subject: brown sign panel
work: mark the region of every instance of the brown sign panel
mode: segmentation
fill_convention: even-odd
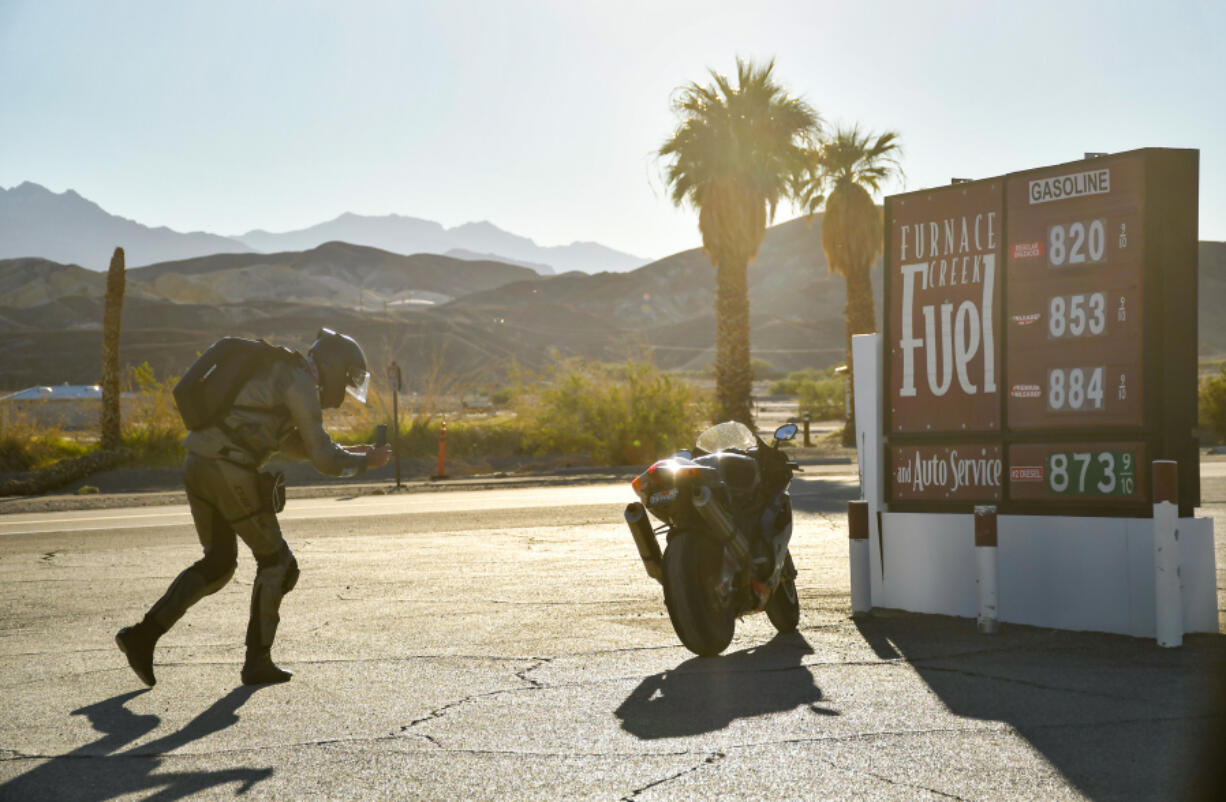
[[[1109,425],[1139,427],[1143,424],[1142,311],[1144,160],[1139,153],[1010,175],[1006,180],[1007,220],[1005,258],[1007,274],[1007,422],[1012,431]]]
[[[1158,457],[1180,462],[1179,514],[1190,516],[1199,499],[1199,465],[1195,439],[1198,153],[1191,150],[1149,148],[886,198],[885,211],[884,405],[887,499],[901,509],[965,509],[974,503],[999,503],[1006,512],[1111,515],[1143,515],[1149,499],[1149,461]],[[1008,458],[997,482],[964,479],[951,467],[973,449],[992,459]]]
[[[903,502],[920,501],[945,502],[996,502],[1000,500],[1003,475],[1002,455],[999,445],[972,444],[895,446],[889,449],[890,460],[889,473],[892,500]]]
[[[888,251],[885,261],[890,301],[888,330],[890,334],[886,401],[890,433],[991,433],[1000,431],[1001,323],[1001,248],[1004,234],[1002,210],[1004,179],[997,179],[888,198]]]
[[[1054,502],[1145,502],[1148,498],[1148,457],[1145,443],[1138,441],[1123,442],[1018,444],[1009,446],[1008,488],[1010,500]]]

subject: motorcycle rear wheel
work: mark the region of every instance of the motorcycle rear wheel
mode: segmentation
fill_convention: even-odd
[[[799,621],[799,603],[794,578],[795,571],[789,551],[786,555],[782,578],[767,603],[765,610],[770,621],[780,633],[787,633],[795,631],[798,627]]]
[[[735,613],[721,605],[714,592],[714,588],[719,578],[723,560],[723,549],[716,541],[698,532],[689,531],[676,534],[667,545],[664,555],[664,579],[665,601],[674,630],[685,647],[699,656],[708,657],[719,655],[730,644],[735,628]]]

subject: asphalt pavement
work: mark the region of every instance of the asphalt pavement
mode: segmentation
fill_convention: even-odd
[[[112,643],[115,630],[136,620],[199,551],[183,505],[0,515],[0,799],[230,798],[687,799],[699,797],[801,799],[1183,799],[1217,790],[1226,699],[1213,696],[1226,674],[1226,636],[1190,636],[1179,650],[1128,637],[1006,626],[998,636],[980,636],[970,620],[882,611],[866,619],[850,619],[845,504],[859,493],[853,466],[832,466],[796,479],[794,552],[802,610],[800,633],[779,637],[761,614],[743,619],[725,656],[698,660],[680,646],[665,615],[660,587],[644,573],[620,514],[630,487],[614,482],[292,499],[281,519],[303,574],[284,604],[274,657],[296,673],[290,684],[252,689],[238,684],[254,562],[243,549],[234,581],[192,609],[158,645],[156,687],[144,690]],[[1203,514],[1226,524],[1226,470],[1205,471]],[[1219,600],[1226,560],[1218,534]]]

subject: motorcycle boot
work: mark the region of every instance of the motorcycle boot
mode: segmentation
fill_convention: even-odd
[[[293,672],[279,667],[272,661],[269,650],[262,650],[255,652],[248,650],[245,662],[241,672],[241,677],[243,684],[248,685],[275,684],[289,681],[293,677]]]
[[[153,652],[160,634],[153,625],[143,621],[131,627],[124,627],[115,635],[115,641],[118,647],[124,654],[131,668],[142,682],[151,687],[157,684],[153,669]]]
[[[293,673],[277,667],[271,659],[270,653],[279,621],[279,608],[284,595],[292,589],[298,578],[297,562],[286,544],[282,540],[281,548],[270,554],[256,555],[258,568],[253,588],[250,615],[246,641],[246,658],[242,673],[242,681],[246,684],[260,684],[284,682],[290,679]]]

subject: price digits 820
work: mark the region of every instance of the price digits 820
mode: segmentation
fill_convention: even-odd
[[[1095,367],[1055,368],[1048,370],[1046,400],[1048,409],[1054,411],[1085,411],[1102,410],[1104,401],[1103,380],[1105,369],[1101,366]]]
[[[1048,455],[1047,464],[1048,487],[1054,494],[1094,495],[1133,495],[1136,489],[1135,462],[1134,453],[1125,451],[1117,452],[1104,451],[1100,452],[1059,452]]]
[[[1106,258],[1106,219],[1096,219],[1094,220],[1051,225],[1048,232],[1048,266],[1055,268],[1102,263]]]

